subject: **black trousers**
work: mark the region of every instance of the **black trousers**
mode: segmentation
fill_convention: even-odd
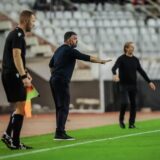
[[[65,126],[69,111],[70,98],[69,87],[69,82],[66,81],[61,78],[55,78],[53,75],[50,79],[50,85],[53,97],[55,102],[56,112],[56,126],[57,124],[56,132],[59,133],[65,132]]]
[[[120,85],[121,102],[121,106],[120,110],[119,121],[122,122],[124,121],[124,118],[127,106],[128,106],[128,99],[129,97],[130,105],[130,111],[129,124],[132,125],[135,123],[136,113],[136,97],[137,89],[136,85]]]

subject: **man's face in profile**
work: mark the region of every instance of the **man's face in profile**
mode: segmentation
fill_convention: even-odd
[[[77,35],[72,35],[69,39],[69,43],[73,48],[77,47],[78,39]]]

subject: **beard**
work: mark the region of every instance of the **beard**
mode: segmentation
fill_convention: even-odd
[[[71,48],[76,48],[77,47],[77,43],[73,44],[72,43]]]
[[[31,28],[26,28],[26,32],[30,32],[31,30]]]
[[[28,32],[32,31],[31,30],[31,27],[29,23],[28,25],[27,23],[25,31]]]
[[[73,45],[71,45],[71,48],[76,48],[77,46],[77,44]]]

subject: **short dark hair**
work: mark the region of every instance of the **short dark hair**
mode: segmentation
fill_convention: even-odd
[[[64,42],[68,40],[72,35],[78,35],[76,33],[72,31],[69,31],[65,33],[64,36]]]
[[[27,10],[23,10],[20,15],[19,21],[21,22],[19,23],[24,23],[25,22],[30,20],[28,19],[30,19],[32,15],[33,15],[35,14],[31,11]]]

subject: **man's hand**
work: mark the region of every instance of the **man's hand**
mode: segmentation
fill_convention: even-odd
[[[149,86],[154,92],[156,89],[156,87],[153,82],[151,82],[150,81]]]
[[[112,61],[112,59],[108,59],[106,60],[101,60],[101,64],[104,64],[108,62]]]
[[[25,87],[31,87],[32,86],[31,81],[28,77],[26,79],[25,77],[22,81]]]
[[[113,75],[113,81],[115,82],[119,82],[120,80],[118,75]]]
[[[99,58],[94,56],[90,56],[90,61],[94,63],[105,64],[107,62],[113,61],[110,59],[103,60]]]
[[[27,76],[30,81],[32,81],[32,79],[31,75],[27,72]]]

